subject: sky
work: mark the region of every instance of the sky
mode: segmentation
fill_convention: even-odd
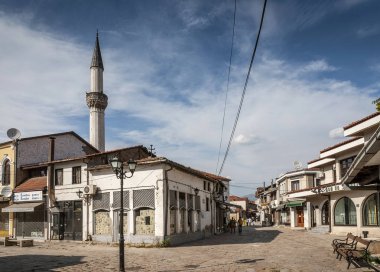
[[[22,137],[27,137],[73,130],[85,139],[89,138],[89,111],[86,105],[85,94],[90,89],[90,64],[98,28],[104,67],[104,91],[108,96],[109,101],[106,113],[106,150],[136,145],[153,146],[157,155],[197,169],[217,173],[220,140],[222,136],[221,162],[224,155],[237,112],[260,20],[264,0],[237,0],[235,32],[229,89],[227,85],[234,11],[234,0],[140,1],[105,1],[43,0],[25,1],[0,0],[0,141],[7,141],[6,130],[14,127],[20,129]],[[294,169],[293,163],[298,160],[306,168],[308,161],[318,158],[320,150],[343,141],[342,127],[376,111],[372,102],[380,95],[380,1],[362,0],[317,1],[313,0],[268,0],[262,32],[235,135],[221,175],[231,178],[231,193],[241,196],[254,193],[257,187],[270,182],[281,174]],[[226,116],[222,135],[222,124],[224,108]]]

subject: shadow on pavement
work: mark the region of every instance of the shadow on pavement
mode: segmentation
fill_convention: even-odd
[[[15,256],[8,256],[0,257],[0,271],[3,272],[26,271],[55,271],[56,269],[79,264],[84,263],[80,260],[85,256],[69,256],[47,255],[19,255]]]
[[[177,247],[207,246],[211,245],[232,244],[258,243],[268,243],[272,241],[282,232],[277,230],[262,228],[244,227],[241,236],[237,233],[225,233],[213,236],[205,239],[192,242],[186,244],[180,245]]]

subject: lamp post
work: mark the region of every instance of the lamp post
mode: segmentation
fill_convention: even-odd
[[[124,165],[122,161],[117,157],[115,157],[110,160],[110,162],[112,169],[115,173],[117,178],[120,179],[121,186],[120,193],[121,193],[120,198],[120,208],[119,237],[119,271],[125,271],[124,262],[124,226],[123,217],[124,213],[123,196],[123,182],[124,178],[131,178],[133,175],[136,168],[137,163],[135,161],[131,160],[128,161],[128,167],[131,174],[130,176],[125,175],[128,173],[124,170]]]

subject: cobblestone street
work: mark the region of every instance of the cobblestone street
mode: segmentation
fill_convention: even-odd
[[[160,248],[125,248],[126,271],[169,271],[173,272],[180,271],[247,271],[251,272],[266,271],[290,272],[295,271],[346,271],[346,260],[338,261],[332,253],[331,242],[336,236],[325,234],[317,234],[299,230],[291,230],[287,228],[278,228],[274,227],[262,228],[244,227],[242,235],[227,233],[207,239],[178,247]],[[63,241],[59,242],[36,243],[34,247],[25,248],[13,247],[0,247],[0,271],[4,272],[25,271],[118,271],[118,246],[98,245]],[[373,271],[368,268],[360,268],[350,267],[349,271]]]

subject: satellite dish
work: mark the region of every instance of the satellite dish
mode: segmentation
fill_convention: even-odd
[[[3,187],[0,193],[2,195],[5,197],[10,197],[12,194],[12,188],[11,190],[10,186],[7,186]]]
[[[297,170],[303,169],[302,168],[302,163],[298,161],[294,161],[293,164],[294,168]]]
[[[7,135],[10,139],[15,140],[16,140],[20,138],[21,134],[19,130],[15,128],[11,128],[7,131]]]

